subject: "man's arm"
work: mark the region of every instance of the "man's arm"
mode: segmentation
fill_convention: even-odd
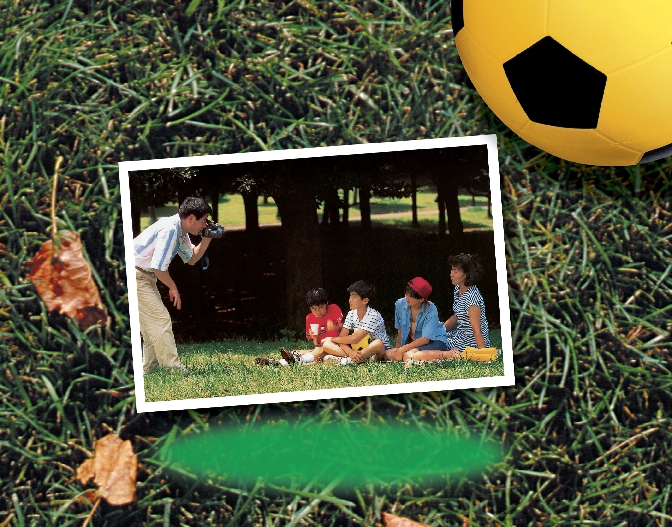
[[[194,249],[192,258],[187,262],[190,265],[195,265],[202,257],[205,253],[212,239],[212,238],[205,237]]]
[[[168,271],[161,271],[156,269],[152,269],[152,270],[160,281],[166,285],[169,289],[169,296],[170,300],[177,309],[181,309],[181,299],[176,285]]]

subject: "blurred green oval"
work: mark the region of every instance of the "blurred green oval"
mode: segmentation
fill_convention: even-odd
[[[449,437],[446,433],[406,426],[371,426],[347,423],[291,427],[286,421],[274,425],[265,425],[261,427],[221,428],[202,434],[181,436],[169,450],[170,460],[202,476],[231,478],[242,482],[254,482],[261,478],[270,483],[280,484],[305,480],[328,483],[337,479],[348,485],[411,483],[417,483],[454,473],[465,475],[478,471],[499,460],[498,446],[482,445],[478,441]]]

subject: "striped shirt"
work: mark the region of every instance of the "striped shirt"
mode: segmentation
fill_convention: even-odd
[[[176,214],[172,216],[161,218],[147,228],[134,239],[134,246],[135,266],[150,271],[154,269],[161,271],[166,271],[175,255],[179,254],[185,263],[192,259],[194,247],[187,233],[182,233],[180,216]]]
[[[364,329],[370,334],[373,339],[381,339],[386,349],[390,349],[390,342],[385,327],[384,321],[381,314],[376,310],[367,305],[367,310],[363,318],[360,320],[355,309],[349,311],[343,324],[344,329],[355,330]]]
[[[488,323],[485,314],[485,307],[482,295],[475,285],[470,286],[461,296],[459,292],[459,285],[455,285],[453,309],[458,320],[458,324],[455,330],[447,332],[449,349],[456,348],[462,351],[468,346],[477,347],[475,336],[471,324],[468,312],[469,308],[473,305],[480,307],[480,328],[486,347],[490,347],[489,332]]]

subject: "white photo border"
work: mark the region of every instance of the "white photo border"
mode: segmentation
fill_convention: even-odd
[[[510,386],[515,384],[506,264],[500,179],[496,135],[473,136],[446,138],[283,150],[120,162],[119,169],[123,227],[131,335],[137,412],[145,412],[191,409],[352,397],[503,386]],[[439,381],[287,392],[153,402],[146,402],[144,384],[143,368],[136,279],[134,269],[133,239],[130,198],[129,172],[144,170],[201,166],[321,157],[486,145],[487,149],[499,303],[504,376]]]

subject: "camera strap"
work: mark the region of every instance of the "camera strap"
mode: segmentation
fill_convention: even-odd
[[[207,270],[209,266],[209,257],[207,252],[207,250],[201,259],[201,267],[203,271]]]

